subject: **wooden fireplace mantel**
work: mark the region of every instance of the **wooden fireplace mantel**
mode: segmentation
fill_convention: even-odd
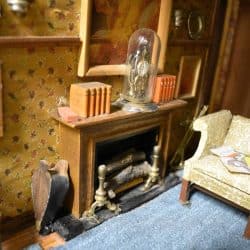
[[[182,107],[186,105],[186,101],[178,99],[168,103],[160,105],[158,110],[155,112],[128,112],[118,109],[114,109],[110,114],[106,114],[97,116],[79,119],[78,121],[74,122],[67,122],[61,119],[57,113],[51,113],[52,117],[61,123],[69,127],[74,128],[80,128],[98,125],[99,124],[108,123],[110,122],[122,120],[123,122],[127,122],[126,121],[125,119],[129,119],[134,118],[134,117],[143,119],[152,117],[157,116],[163,113]]]
[[[64,122],[56,113],[51,116],[59,122],[59,153],[61,157],[69,162],[69,172],[71,184],[67,200],[68,207],[74,216],[81,217],[83,212],[89,209],[93,201],[94,197],[95,166],[96,152],[96,143],[111,140],[118,140],[149,131],[150,129],[159,128],[159,136],[157,142],[160,145],[162,158],[160,169],[161,177],[165,176],[167,168],[166,163],[167,161],[168,147],[171,129],[171,113],[176,110],[186,105],[186,102],[182,100],[175,100],[160,106],[158,110],[154,112],[127,112],[120,110],[113,111],[109,114],[88,118],[84,118],[76,122]]]

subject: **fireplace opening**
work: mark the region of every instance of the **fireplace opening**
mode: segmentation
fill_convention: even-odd
[[[130,184],[133,182],[132,177],[128,177],[127,173],[132,170],[125,169],[130,166],[140,167],[141,169],[137,171],[144,171],[144,169],[149,168],[147,164],[145,166],[144,162],[147,162],[152,165],[152,157],[153,147],[158,144],[159,133],[160,129],[159,127],[155,127],[155,128],[140,132],[140,133],[130,135],[125,137],[121,137],[100,142],[96,143],[95,173],[95,191],[98,187],[98,166],[105,164],[107,167],[107,179],[111,179],[113,175],[116,176],[124,170],[124,177],[129,179],[130,185],[126,185],[126,180],[124,180],[125,184],[119,192],[120,194],[122,189],[124,191],[130,187],[136,185],[136,181],[134,180],[134,184]],[[135,178],[138,182],[139,178]],[[138,175],[138,172],[133,175]]]

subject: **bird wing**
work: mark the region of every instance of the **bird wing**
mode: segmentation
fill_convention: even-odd
[[[31,186],[32,192],[33,204],[36,222],[37,222],[37,229],[40,230],[40,224],[44,216],[47,207],[50,194],[51,186],[51,177],[47,170],[48,170],[49,166],[49,165],[46,161],[42,160],[39,165],[38,169],[35,170],[32,177],[32,182]]]

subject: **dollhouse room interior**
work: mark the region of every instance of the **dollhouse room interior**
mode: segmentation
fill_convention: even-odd
[[[189,249],[250,249],[250,34],[250,1],[246,0],[39,0],[0,0],[0,250],[33,249]]]

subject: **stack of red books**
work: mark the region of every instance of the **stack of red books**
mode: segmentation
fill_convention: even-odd
[[[154,86],[153,99],[152,99],[154,103],[160,104],[161,103],[165,103],[170,101],[174,99],[174,96],[176,84],[176,76],[172,75],[164,74],[165,75],[160,75],[156,77]]]

